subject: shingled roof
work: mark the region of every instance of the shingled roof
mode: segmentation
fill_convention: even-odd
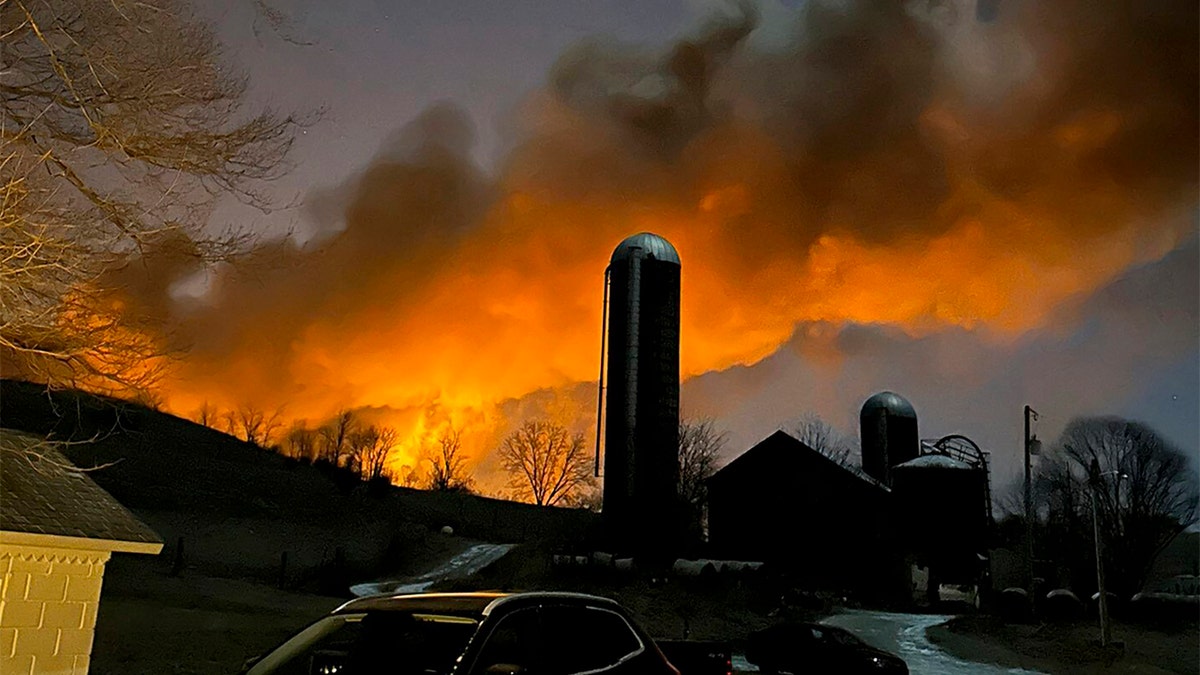
[[[156,553],[161,549],[161,539],[85,473],[78,469],[50,443],[39,437],[7,429],[0,429],[0,532],[34,535],[49,535],[73,539],[102,540],[109,542],[103,549]]]

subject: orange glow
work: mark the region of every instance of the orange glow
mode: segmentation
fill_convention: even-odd
[[[594,428],[594,401],[570,399],[568,388],[596,378],[602,275],[611,249],[624,235],[641,230],[657,231],[676,244],[683,262],[682,373],[685,378],[739,364],[752,364],[778,350],[801,321],[888,323],[918,335],[950,326],[987,331],[1002,341],[1044,324],[1062,302],[1097,287],[1134,263],[1164,255],[1184,233],[1142,238],[1133,230],[1082,244],[1055,227],[1038,227],[1032,217],[1000,202],[930,238],[875,244],[835,231],[817,237],[799,258],[771,256],[759,267],[746,266],[728,223],[753,196],[737,184],[706,193],[691,209],[592,208],[543,201],[519,192],[500,202],[490,215],[484,233],[470,239],[398,313],[384,284],[370,304],[337,322],[314,321],[288,345],[288,378],[297,388],[273,390],[258,372],[258,352],[251,348],[222,363],[186,361],[167,380],[169,408],[186,415],[206,401],[230,408],[245,400],[270,401],[292,419],[323,420],[340,407],[365,408],[364,419],[395,425],[403,438],[392,461],[394,468],[418,466],[420,454],[448,424],[464,431],[464,446],[485,489],[496,490],[504,481],[486,459],[512,423],[503,407],[541,390],[560,391],[552,415],[582,431]],[[543,405],[525,414],[545,413]]]

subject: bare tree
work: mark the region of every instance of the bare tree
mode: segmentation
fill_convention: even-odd
[[[121,293],[130,275],[145,268],[129,265],[131,258],[158,255],[173,260],[172,271],[186,274],[214,261],[229,259],[249,243],[245,234],[207,231],[208,217],[217,198],[228,195],[265,210],[270,205],[257,186],[282,174],[298,121],[269,111],[248,114],[241,108],[247,83],[227,67],[212,31],[178,0],[109,0],[97,2],[9,0],[0,4],[0,71],[0,334],[0,368],[8,374],[54,384],[79,385],[116,394],[151,389],[172,346],[156,335],[162,308],[142,306]]]
[[[449,425],[437,440],[437,447],[425,457],[430,464],[427,482],[428,489],[439,491],[451,491],[466,492],[472,489],[474,481],[468,474],[462,449],[460,432]]]
[[[316,457],[318,436],[317,431],[306,427],[303,421],[296,421],[292,426],[285,437],[285,446],[288,457],[310,461]]]
[[[232,421],[233,433],[245,441],[261,447],[268,447],[281,425],[282,409],[267,411],[252,404],[243,404],[229,414]]]
[[[1097,518],[1104,546],[1106,572],[1111,591],[1127,596],[1141,589],[1157,556],[1179,533],[1196,522],[1200,493],[1194,471],[1185,454],[1144,424],[1116,417],[1095,417],[1072,420],[1038,471],[1039,492],[1047,519],[1045,526],[1052,539],[1066,543],[1066,549],[1056,553],[1069,559],[1066,564],[1081,569],[1080,576],[1086,583],[1094,569],[1086,560],[1092,544],[1091,504],[1095,498]]]
[[[791,426],[791,432],[799,440],[814,450],[843,466],[849,466],[853,463],[854,445],[853,441],[827,423],[817,415],[809,413],[804,415]]]
[[[679,494],[685,504],[698,513],[703,509],[707,496],[706,481],[716,471],[716,464],[727,441],[726,434],[717,430],[712,419],[708,418],[681,420],[679,427]]]
[[[528,421],[503,440],[499,453],[502,465],[510,476],[509,486],[514,490],[517,497],[541,505],[555,505],[567,500],[594,483],[591,473],[591,459],[586,449],[583,434],[569,435],[567,429],[548,421]]]
[[[364,480],[378,479],[386,475],[388,457],[396,445],[397,433],[394,428],[372,425],[350,432],[347,440],[348,456],[348,465],[359,473]]]
[[[321,439],[319,459],[327,462],[335,466],[340,466],[346,456],[349,437],[354,429],[355,423],[352,412],[346,409],[341,409],[332,420],[320,428],[319,433]]]
[[[408,488],[415,488],[420,485],[422,478],[420,474],[419,468],[408,464],[402,465],[398,473],[398,477],[401,485]]]
[[[193,418],[198,424],[214,428],[218,423],[220,416],[219,412],[215,406],[206,400],[194,413]]]

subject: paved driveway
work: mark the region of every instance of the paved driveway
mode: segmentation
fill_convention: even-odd
[[[926,638],[926,628],[947,621],[951,615],[908,614],[858,610],[845,610],[841,613],[826,618],[822,623],[847,629],[869,644],[899,656],[905,660],[912,675],[1039,675],[1037,671],[1009,668],[962,660],[943,651]],[[743,673],[757,672],[757,668],[746,662],[742,655],[734,655],[734,672]]]
[[[848,610],[825,619],[823,623],[847,629],[869,644],[897,655],[904,659],[913,675],[997,675],[1001,674],[1018,675],[1036,675],[1038,671],[1002,667],[962,660],[943,651],[926,638],[926,628],[943,622],[953,617],[946,615],[908,614],[855,610]]]

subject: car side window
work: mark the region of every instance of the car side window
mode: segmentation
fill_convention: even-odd
[[[501,618],[485,640],[476,661],[472,672],[476,675],[482,675],[486,673],[509,675],[520,673],[524,675],[538,675],[542,672],[537,658],[542,644],[538,614],[534,607],[515,611]]]
[[[541,609],[545,644],[545,675],[573,675],[581,673],[604,672],[644,649],[641,641],[625,619],[618,613],[603,609],[584,607],[550,607]]]

